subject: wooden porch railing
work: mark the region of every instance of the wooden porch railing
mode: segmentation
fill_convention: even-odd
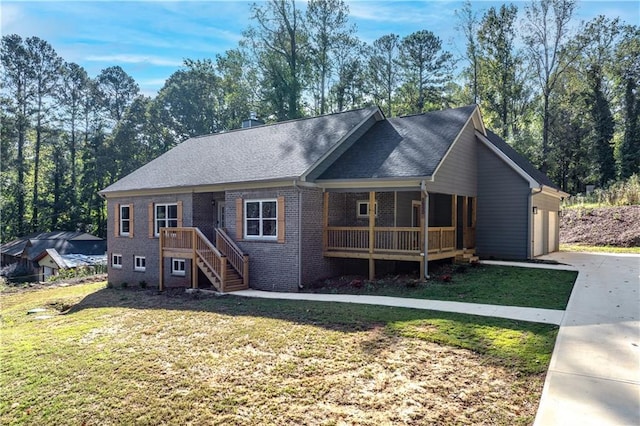
[[[417,227],[374,227],[374,252],[403,252],[420,253],[424,251],[421,241],[421,229]],[[369,251],[369,227],[328,227],[325,229],[326,251]],[[428,227],[428,234],[429,242],[428,253],[437,253],[456,250],[456,227]]]
[[[428,227],[428,253],[437,253],[455,250],[456,246],[456,227]]]
[[[220,252],[226,256],[230,264],[237,272],[243,280],[243,283],[248,286],[249,278],[249,260],[247,255],[243,253],[234,241],[228,236],[224,230],[220,228],[215,228],[216,238],[216,245]]]
[[[219,291],[224,291],[225,276],[226,272],[227,258],[220,253],[216,248],[202,233],[198,228],[192,228],[183,227],[179,228],[161,228],[159,236],[160,249],[162,258],[169,256],[174,257],[182,256],[191,259],[194,263],[201,262],[213,276],[212,284],[217,287]],[[163,267],[160,271],[162,281]],[[197,278],[192,277],[193,281]],[[213,282],[217,279],[218,283]]]
[[[394,252],[422,252],[420,229],[419,227],[374,227],[375,241],[375,250]]]

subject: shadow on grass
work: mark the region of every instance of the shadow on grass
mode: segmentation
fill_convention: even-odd
[[[374,331],[384,333],[386,343],[392,343],[398,338],[413,338],[466,349],[489,356],[493,364],[514,366],[522,372],[537,373],[545,371],[557,333],[557,326],[497,318],[444,312],[358,304],[264,299],[253,299],[229,295],[217,297],[205,297],[176,290],[160,293],[154,290],[112,289],[105,288],[88,295],[68,311],[67,315],[73,315],[83,310],[98,308],[118,308],[160,311],[164,310],[202,312],[234,317],[259,317],[273,319],[347,333]],[[378,339],[362,341],[362,351],[374,354],[384,349]],[[509,339],[514,341],[505,343]]]

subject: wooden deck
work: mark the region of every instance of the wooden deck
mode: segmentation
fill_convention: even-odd
[[[198,267],[218,291],[225,292],[240,290],[248,288],[249,259],[222,229],[216,229],[216,242],[215,246],[206,238],[198,228],[182,227],[180,228],[161,228],[159,241],[161,258],[159,288],[163,291],[164,267],[164,258],[174,258],[191,259],[191,288],[198,288],[197,278]]]

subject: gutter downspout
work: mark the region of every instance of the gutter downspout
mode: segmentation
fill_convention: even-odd
[[[429,279],[428,266],[428,241],[429,205],[429,194],[426,189],[426,184],[423,179],[421,182],[421,190],[424,195],[424,214],[425,220],[423,225],[424,227],[424,269],[423,273],[425,279]]]
[[[293,185],[294,189],[298,192],[298,288],[302,289],[303,287],[301,279],[302,279],[302,192],[298,184],[297,180],[293,180]]]
[[[532,199],[534,195],[541,193],[543,191],[543,187],[541,185],[538,189],[537,193],[534,188],[530,191],[528,199],[528,215],[529,219],[528,236],[528,240],[530,245],[529,248],[529,257],[531,260],[534,256],[534,249],[533,232],[532,232],[535,221],[534,220],[532,211],[533,207],[533,203]]]

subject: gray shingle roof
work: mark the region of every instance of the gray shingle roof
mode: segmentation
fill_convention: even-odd
[[[147,189],[153,189],[272,180],[299,177],[353,129],[378,110],[377,106],[373,107],[312,118],[289,121],[265,126],[255,127],[188,139],[176,147],[104,189],[101,193]]]
[[[342,156],[319,177],[319,179],[355,179],[409,177],[422,177],[431,176],[453,142],[475,109],[475,105],[458,108],[390,119],[375,123],[373,127]]]
[[[540,171],[524,157],[520,154],[498,135],[487,129],[487,139],[497,148],[501,151],[537,182],[542,185],[551,187],[557,190],[562,190],[550,180],[547,175]]]
[[[105,254],[106,248],[106,241],[100,238],[84,232],[57,231],[53,232],[35,233],[18,239],[8,242],[0,246],[0,253],[15,257],[20,256],[26,248],[28,260],[32,260],[38,256],[47,249],[54,248],[61,254],[78,253],[78,254],[95,255]]]

